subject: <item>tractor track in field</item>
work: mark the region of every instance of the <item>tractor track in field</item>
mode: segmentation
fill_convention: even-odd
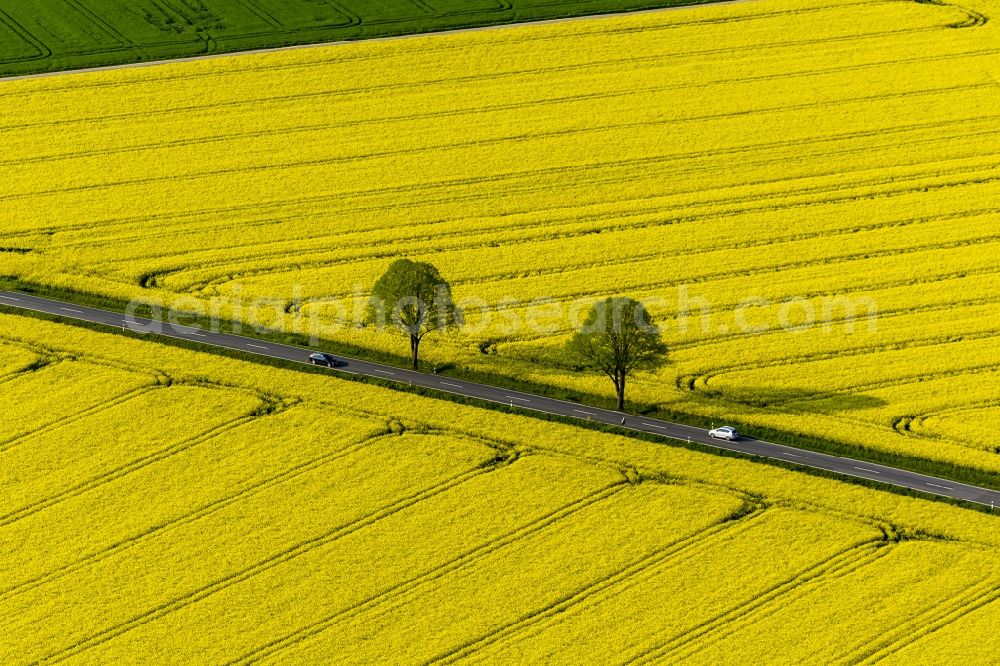
[[[366,449],[389,435],[377,435],[333,451],[314,457],[250,485],[240,488],[237,492],[220,498],[181,516],[159,523],[140,534],[118,541],[107,547],[46,573],[0,591],[0,602],[56,580],[111,557],[125,550],[141,545],[147,541],[158,538],[171,531],[205,518],[229,506],[245,500],[265,491],[314,471],[328,464]]]
[[[165,388],[157,383],[141,385],[101,403],[73,413],[51,422],[43,424],[27,432],[21,433],[0,443],[0,454],[20,445],[30,439],[116,407],[135,399],[149,392]]]
[[[965,616],[1000,599],[1000,585],[996,579],[988,579],[954,595],[942,599],[912,617],[907,618],[872,642],[863,644],[854,649],[837,656],[831,663],[848,665],[853,664],[874,664],[931,634],[959,620]]]
[[[746,624],[752,624],[755,618],[766,612],[771,604],[788,602],[808,591],[808,586],[851,574],[875,563],[891,552],[893,544],[881,541],[867,543],[851,547],[823,561],[808,567],[794,576],[774,586],[762,594],[726,610],[694,628],[644,650],[628,659],[625,663],[632,664],[660,663],[664,660],[685,660],[711,644],[723,639]]]
[[[703,207],[730,206],[725,211],[713,210],[685,215],[683,221],[689,222],[754,211],[788,210],[824,204],[849,202],[863,199],[882,198],[1000,181],[1000,175],[992,168],[976,165],[934,170],[931,164],[914,165],[925,168],[923,172],[905,174],[905,178],[885,176],[848,184],[818,185],[764,196],[753,194],[717,198],[698,204]],[[930,241],[923,244],[807,260],[788,261],[782,264],[750,269],[726,270],[678,280],[648,282],[640,286],[644,289],[672,287],[682,284],[694,284],[810,266],[852,261],[862,258],[893,256],[933,249],[947,249],[1000,238],[1000,233],[988,236],[958,241]],[[512,274],[452,280],[452,285],[487,284],[491,281],[530,278],[590,269],[604,265],[598,260],[582,265],[533,271],[528,275]],[[217,288],[235,280],[278,275],[302,270],[301,266],[295,265],[229,274],[218,280],[197,284],[198,290],[208,287]],[[600,291],[577,291],[559,296],[565,298],[592,296]],[[159,278],[185,273],[189,268],[162,272],[153,277]],[[332,291],[327,297],[349,297],[354,293]],[[784,179],[754,183],[757,187],[782,183]],[[648,198],[680,197],[690,193],[680,192]],[[852,229],[830,231],[831,235],[851,235]],[[941,179],[945,177],[954,178],[948,182],[927,182],[925,178]],[[934,220],[921,218],[913,220],[914,224],[927,223]],[[654,254],[642,259],[650,261],[664,255]],[[677,223],[669,219],[662,222],[657,226]],[[823,199],[801,199],[826,195]],[[610,262],[608,266],[617,265],[621,262]],[[823,174],[805,179],[821,178]],[[386,209],[400,206],[385,205]],[[953,160],[944,160],[940,165]]]
[[[370,512],[323,534],[301,542],[239,571],[230,573],[210,583],[136,615],[126,621],[105,629],[76,642],[72,645],[44,656],[41,661],[62,661],[109,641],[142,625],[153,622],[213,595],[231,586],[245,581],[266,571],[373,524],[389,516],[409,508],[429,498],[459,486],[478,476],[491,472],[499,467],[465,470],[430,487],[418,490],[390,504]]]
[[[523,133],[488,139],[481,139],[361,154],[314,159],[212,169],[191,173],[155,176],[21,192],[0,196],[0,201],[17,201],[46,196],[88,192],[127,186],[131,187],[166,182],[176,183],[222,176],[247,175],[270,171],[280,171],[355,163],[363,161],[440,152],[464,148],[480,148],[530,142],[542,139],[561,138],[621,130],[629,130],[676,125],[682,123],[753,116],[867,103],[975,90],[992,90],[996,85],[991,81],[943,86],[912,91],[880,93],[830,100],[807,102],[680,118],[634,121],[596,126]]]
[[[254,662],[306,641],[339,624],[378,608],[384,604],[403,598],[449,574],[474,565],[480,560],[505,547],[540,532],[566,518],[587,508],[613,498],[628,487],[628,483],[622,481],[577,498],[566,504],[510,531],[484,542],[421,574],[382,590],[361,601],[255,649],[228,663],[233,664],[245,664]]]
[[[464,186],[502,184],[508,189],[511,181],[519,179],[533,180],[546,175],[579,175],[581,171],[633,166],[642,167],[674,161],[712,157],[722,154],[735,156],[757,151],[796,147],[807,144],[821,144],[854,139],[866,139],[888,134],[934,128],[940,122],[912,124],[897,128],[884,128],[821,136],[801,140],[773,141],[739,146],[721,151],[693,151],[634,159],[608,161],[586,166],[560,166],[503,173],[485,177],[464,178],[355,191],[333,195],[317,195],[264,204],[259,203],[114,218],[50,229],[42,228],[25,232],[3,233],[2,238],[14,239],[48,233],[66,234],[81,231],[118,228],[133,229],[138,222],[149,221],[165,223],[192,217],[198,222],[203,216],[224,217],[255,211],[262,215],[282,215],[282,210],[314,204],[322,204],[348,197],[358,198],[388,195],[399,197],[419,191],[429,191]],[[950,125],[970,122],[987,122],[1000,117],[992,114],[950,121]],[[352,212],[381,212],[388,208],[383,206],[355,207]],[[575,210],[578,206],[556,206],[543,209],[546,213]],[[418,200],[413,206],[425,206],[453,200],[449,198],[445,200]],[[516,211],[494,216],[500,219],[523,215],[528,211]],[[552,185],[544,188],[518,189],[518,193],[551,189]],[[664,195],[656,194],[634,201],[662,199]],[[670,218],[675,222],[696,221],[686,216],[680,218]],[[618,180],[592,180],[588,183],[614,183]],[[662,211],[662,207],[651,206],[646,212]],[[144,239],[151,238],[150,234],[146,233],[136,238]],[[462,200],[474,199],[482,195],[471,195]],[[384,227],[374,226],[370,231],[379,231]],[[453,220],[445,219],[434,223],[445,223]],[[644,211],[640,209],[633,212],[639,214]]]
[[[653,207],[627,210],[627,219],[653,215],[658,219],[631,223],[622,220],[621,214],[595,212],[577,216],[567,214],[546,221],[544,225],[529,225],[537,235],[529,234],[506,240],[508,246],[591,236],[597,228],[603,233],[646,231],[688,223],[695,220],[658,216],[659,207]],[[346,258],[331,260],[322,257],[330,251],[312,249],[314,241],[309,238],[296,238],[294,242],[310,246],[296,249],[296,261],[294,266],[283,265],[251,271],[243,270],[237,274],[242,279],[345,264],[384,258],[388,253],[375,242],[366,240],[356,242],[344,241],[343,250],[355,249],[356,253]],[[732,247],[746,248],[783,242],[790,242],[899,227],[970,215],[970,210],[957,213],[923,216],[883,223],[866,223],[809,233],[749,240]],[[505,225],[498,221],[494,226],[478,227],[476,231],[459,230],[436,233],[435,238],[455,240],[450,245],[435,248],[434,252],[456,252],[491,247],[483,237],[488,232],[513,233],[522,227]],[[280,256],[288,256],[288,240],[277,240],[253,246],[253,251],[240,253],[240,262],[274,260]],[[663,257],[684,256],[717,250],[707,246],[670,251],[649,251],[633,255],[634,260],[646,260]],[[197,271],[234,265],[232,259],[209,261],[198,261]],[[154,279],[185,274],[188,269],[181,268],[173,271],[155,271]],[[824,152],[824,156],[872,151],[866,147]],[[783,163],[784,157],[751,162],[756,167]],[[981,152],[952,158],[936,164],[984,157]],[[176,259],[179,255],[142,255],[141,260]],[[479,282],[507,279],[510,275],[489,275],[476,277]],[[618,260],[589,261],[586,266],[615,265]],[[706,166],[683,170],[678,173],[689,174],[709,170]],[[914,145],[944,141],[939,138],[915,140]],[[834,175],[834,172],[812,174],[803,177],[818,178]],[[566,265],[551,270],[565,272],[580,266]],[[202,286],[218,286],[226,281],[198,282]],[[585,224],[594,223],[607,220],[607,225],[577,228]],[[911,163],[907,168],[915,169],[931,163]],[[415,237],[400,242],[422,243],[423,239]],[[264,250],[264,245],[281,246],[273,250]],[[88,241],[59,247],[64,250]],[[115,267],[112,263],[100,264],[100,268]],[[791,196],[804,190],[790,190],[787,194]],[[993,212],[993,208],[983,208],[982,214]],[[379,229],[367,229],[364,234],[372,234]],[[995,131],[987,130],[982,135],[993,135]],[[772,184],[766,180],[755,185]],[[569,227],[560,233],[559,226]],[[533,271],[532,276],[546,273]],[[143,237],[147,241],[156,235]],[[435,222],[428,225],[438,225],[444,222]],[[232,279],[231,271],[226,277]],[[980,133],[964,135],[976,136]]]
[[[489,633],[475,638],[431,659],[428,663],[454,663],[497,643],[514,640],[526,631],[537,631],[551,620],[575,608],[580,604],[591,603],[623,585],[634,584],[648,576],[653,575],[662,567],[697,556],[700,552],[712,547],[715,539],[726,538],[749,529],[760,519],[767,514],[767,507],[751,505],[744,506],[744,511],[740,516],[715,523],[664,546],[635,561],[626,564],[617,571],[608,576],[577,589],[553,602],[549,605],[511,623],[497,628]]]
[[[885,60],[861,65],[840,66],[790,72],[692,82],[625,90],[583,93],[518,102],[358,120],[336,125],[337,128],[374,125],[396,122],[449,118],[467,115],[551,105],[652,93],[670,90],[707,88],[721,84],[771,81],[881,68],[903,64],[918,64],[926,61],[926,56]],[[637,62],[660,62],[661,56],[648,56],[639,58],[623,58],[540,69],[533,69],[496,73],[482,77],[465,77],[406,83],[397,83],[376,87],[337,89],[302,93],[305,97],[344,96],[370,94],[375,92],[405,89],[421,90],[431,85],[480,81],[494,83],[497,78],[512,78],[550,74],[556,72],[596,69],[613,65],[633,65]],[[140,150],[199,145],[240,138],[255,138],[321,130],[331,127],[327,122],[286,126],[282,128],[231,133],[194,139],[183,139],[125,146],[119,149],[80,151],[53,154],[25,160],[2,160],[0,165],[17,165],[71,158],[122,153]],[[148,118],[168,114],[229,108],[233,105],[260,108],[260,102],[297,102],[304,98],[293,94],[284,96],[135,112],[127,118]],[[949,60],[998,54],[1000,49],[981,49],[966,52],[943,54],[937,60]],[[76,121],[50,121],[61,124],[72,122],[86,123],[125,119],[120,115],[81,118]],[[4,129],[26,129],[34,125],[12,125]],[[968,122],[963,119],[950,122]]]
[[[214,438],[223,433],[261,417],[245,416],[214,427],[204,432],[166,446],[138,459],[131,460],[126,464],[80,482],[56,494],[38,500],[0,517],[0,529],[57,504],[87,492],[132,473],[147,466],[178,454],[192,447]]]

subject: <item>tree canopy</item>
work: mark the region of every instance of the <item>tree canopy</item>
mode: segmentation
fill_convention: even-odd
[[[612,297],[596,303],[589,311],[582,327],[573,336],[567,344],[567,351],[587,366],[604,373],[612,380],[616,391],[618,410],[624,410],[627,379],[636,371],[657,369],[666,363],[668,350],[662,339],[659,328],[652,322],[643,304],[629,297]]]
[[[366,318],[367,323],[381,328],[388,326],[395,328],[409,337],[412,367],[417,370],[420,344],[426,334],[459,326],[459,317],[452,299],[451,287],[432,264],[404,259],[399,259],[392,263],[374,285],[369,302]]]

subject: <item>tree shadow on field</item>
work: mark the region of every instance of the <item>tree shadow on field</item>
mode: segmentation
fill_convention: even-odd
[[[886,401],[877,397],[860,393],[843,393],[816,391],[807,389],[764,386],[762,387],[749,387],[727,388],[723,391],[699,392],[698,395],[715,403],[722,402],[733,404],[749,409],[766,409],[773,412],[803,414],[830,415],[840,413],[878,408],[887,405]]]

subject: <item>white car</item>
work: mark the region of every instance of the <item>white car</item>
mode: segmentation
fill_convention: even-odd
[[[715,439],[724,439],[730,441],[734,441],[739,438],[739,434],[734,428],[727,426],[723,426],[709,431],[709,436]]]

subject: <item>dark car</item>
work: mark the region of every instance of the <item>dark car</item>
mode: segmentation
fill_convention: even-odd
[[[309,362],[314,365],[318,365],[333,368],[342,366],[347,364],[345,362],[329,354],[323,353],[314,353],[309,356]]]

